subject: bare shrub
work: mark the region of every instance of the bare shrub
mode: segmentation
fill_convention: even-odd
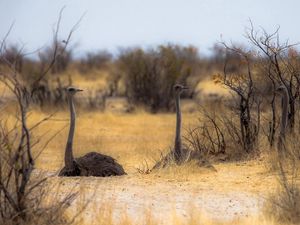
[[[76,196],[76,193],[71,193],[62,198],[47,204],[48,195],[50,188],[47,183],[48,176],[34,172],[32,161],[30,164],[30,157],[27,151],[28,145],[31,151],[38,141],[27,139],[25,134],[20,135],[19,130],[24,130],[23,125],[17,124],[12,128],[4,127],[5,121],[1,117],[0,126],[1,131],[0,136],[0,151],[1,155],[0,160],[0,224],[66,224],[67,222],[64,213]],[[29,141],[29,144],[25,143]]]
[[[114,65],[109,69],[110,74],[107,80],[108,86],[108,96],[114,97],[117,96],[125,96],[125,87],[121,87],[120,85],[126,83],[124,82],[123,82],[125,78],[123,71],[120,70],[119,62],[114,62]]]
[[[293,130],[295,125],[297,101],[299,97],[300,92],[299,55],[294,48],[295,44],[289,44],[288,41],[280,41],[279,28],[273,32],[269,33],[262,28],[257,31],[250,20],[250,27],[246,33],[246,37],[252,44],[256,52],[256,59],[259,63],[259,68],[261,71],[261,76],[269,79],[269,83],[273,89],[270,93],[272,96],[270,103],[272,110],[271,118],[269,119],[271,127],[270,139],[270,145],[273,146],[274,142],[276,121],[277,119],[275,113],[275,95],[274,91],[276,86],[284,85],[287,88],[289,96],[289,112],[288,121],[289,127]]]
[[[226,150],[226,143],[225,138],[224,131],[223,127],[220,127],[220,119],[215,115],[210,115],[204,111],[202,115],[205,119],[199,118],[199,125],[194,128],[189,128],[187,134],[183,137],[186,141],[191,147],[192,150],[199,153],[202,158],[206,158],[210,155],[225,154]]]
[[[274,144],[278,120],[275,107],[275,91],[276,87],[283,85],[287,88],[290,100],[289,105],[288,121],[289,127],[293,130],[295,125],[296,109],[297,111],[300,86],[299,80],[299,55],[294,48],[294,45],[287,42],[280,42],[279,28],[270,34],[262,28],[256,30],[250,20],[250,27],[247,28],[245,36],[250,42],[251,46],[246,48],[232,44],[230,46],[223,42],[223,49],[219,46],[214,47],[215,56],[215,60],[219,66],[221,60],[225,61],[224,72],[219,81],[228,87],[236,96],[237,101],[234,107],[239,114],[240,122],[240,128],[242,139],[242,144],[245,151],[249,153],[257,149],[258,139],[261,121],[260,116],[260,112],[262,108],[271,107],[271,111],[264,119],[268,126],[266,134],[271,148]]]
[[[112,59],[112,54],[107,51],[103,50],[102,51],[94,52],[88,52],[80,61],[79,67],[79,71],[83,73],[87,73],[90,71],[94,69],[105,69],[111,61]]]
[[[239,119],[234,111],[232,111],[224,105],[218,105],[220,111],[216,112],[208,106],[203,107],[201,111],[199,111],[199,116],[198,123],[187,129],[186,135],[184,136],[185,144],[202,159],[205,160],[214,159],[223,161],[229,159],[239,159],[244,156],[245,152],[243,146],[242,131],[241,133]]]
[[[170,45],[166,46],[159,46],[158,48],[145,51],[141,49],[135,49],[122,52],[119,58],[119,63],[120,67],[125,73],[125,77],[127,90],[126,93],[131,102],[148,105],[152,111],[156,111],[159,109],[165,109],[170,110],[173,99],[173,87],[176,82],[179,82],[185,84],[187,79],[193,72],[193,66],[197,58],[197,52],[195,48],[191,47],[184,47]]]
[[[38,140],[33,139],[33,130],[46,120],[39,121],[30,128],[27,126],[27,114],[29,103],[29,94],[24,87],[19,81],[17,77],[12,74],[1,74],[1,80],[10,90],[14,95],[17,101],[18,111],[17,120],[12,127],[7,125],[8,123],[5,117],[0,117],[0,207],[0,220],[1,224],[30,224],[34,221],[39,221],[40,223],[53,224],[62,224],[64,220],[61,213],[67,208],[74,198],[74,194],[69,195],[61,201],[44,207],[43,202],[45,195],[45,182],[48,177],[38,177],[33,175],[35,158],[32,156],[33,148],[37,146]],[[51,138],[45,142],[50,142]],[[43,149],[39,149],[41,152]]]
[[[39,53],[39,56],[42,69],[47,67],[47,64],[52,60],[54,55],[56,55],[56,57],[55,62],[51,68],[51,72],[52,74],[59,73],[66,71],[72,60],[72,50],[68,49],[65,48],[66,43],[63,41],[56,39],[54,39],[52,45],[46,48],[44,51]]]
[[[5,43],[11,29],[10,29],[0,44],[0,58],[2,62],[6,64],[5,68],[0,67],[0,81],[6,86],[13,96],[16,103],[16,120],[11,126],[5,114],[1,112],[0,123],[0,224],[61,224],[66,223],[62,214],[76,196],[72,193],[56,203],[50,203],[50,205],[43,205],[45,198],[45,191],[44,186],[48,176],[39,177],[34,175],[34,167],[36,158],[33,155],[33,149],[37,147],[39,140],[34,138],[34,130],[42,123],[48,119],[46,118],[37,122],[30,127],[27,122],[30,105],[33,101],[32,97],[40,83],[51,69],[56,60],[56,53],[53,53],[51,62],[34,80],[29,86],[17,69],[15,63],[11,63],[7,58]],[[56,39],[63,10],[61,10],[55,35]],[[53,137],[46,141],[45,148]],[[73,31],[72,29],[67,40],[69,40]],[[39,147],[38,152],[44,149]]]
[[[223,48],[215,46],[215,56],[212,60],[220,67],[221,62],[225,62],[224,71],[216,80],[228,88],[233,94],[232,102],[226,106],[223,115],[214,115],[210,112],[205,115],[206,120],[197,125],[197,127],[189,130],[186,141],[197,151],[201,152],[205,155],[221,153],[225,152],[230,149],[235,149],[238,151],[249,154],[255,154],[259,153],[259,140],[261,132],[263,126],[272,147],[275,139],[278,120],[276,116],[275,101],[275,87],[280,84],[285,85],[289,90],[292,99],[289,103],[289,113],[290,127],[295,127],[295,120],[299,94],[299,54],[293,47],[286,42],[280,43],[278,29],[273,33],[268,34],[265,30],[256,31],[251,23],[251,27],[246,31],[246,36],[252,45],[249,49],[235,45],[228,45],[224,43]],[[148,51],[137,49],[128,53],[125,57],[123,62],[128,70],[124,70],[127,76],[131,76],[132,81],[135,85],[129,88],[127,94],[130,99],[135,99],[136,102],[144,102],[144,104],[151,104],[158,99],[169,99],[167,90],[162,96],[157,89],[168,90],[168,87],[160,84],[158,77],[164,77],[161,71],[169,71],[164,67],[160,67],[159,51],[154,50]],[[164,51],[164,60],[168,62],[168,57],[172,56],[169,51]],[[174,66],[173,75],[182,67],[175,67]],[[262,115],[261,109],[265,106],[263,114],[264,120],[261,119]],[[170,61],[177,62],[175,59]],[[154,89],[156,92],[151,94]]]
[[[22,72],[22,70],[24,62],[24,57],[22,54],[20,47],[17,46],[19,45],[11,45],[9,46],[3,45],[2,49],[4,49],[1,51],[4,51],[4,58],[7,60],[0,59],[0,65],[5,66],[7,66],[7,63],[15,67],[18,72]]]
[[[236,111],[239,118],[239,130],[243,148],[246,153],[253,153],[253,151],[257,150],[258,138],[260,127],[260,109],[261,103],[260,94],[257,89],[255,85],[256,76],[254,76],[256,63],[254,54],[251,50],[247,50],[241,47],[235,46],[229,46],[223,43],[226,53],[237,55],[240,57],[235,58],[234,63],[239,65],[239,69],[229,70],[229,72],[227,68],[232,63],[226,59],[224,65],[224,69],[223,74],[215,77],[216,81],[224,85],[231,90],[234,95],[233,101],[235,100],[232,110]]]
[[[43,106],[47,103],[60,103],[64,98],[63,93],[63,88],[59,78],[57,81],[57,87],[52,87],[47,77],[48,73],[57,73],[66,70],[72,59],[72,49],[68,49],[69,43],[72,35],[77,28],[82,18],[79,19],[77,23],[73,26],[65,39],[61,41],[59,38],[60,25],[64,8],[62,8],[59,14],[58,20],[54,29],[51,47],[30,53],[23,53],[24,50],[22,45],[19,49],[13,48],[14,57],[10,57],[12,54],[10,48],[7,48],[7,38],[13,26],[12,25],[1,43],[0,48],[0,57],[1,65],[1,75],[8,77],[9,76],[18,80],[18,82],[23,88],[22,92],[26,93],[25,99],[29,103],[35,103]],[[30,60],[24,57],[30,54],[34,54],[38,51],[40,60],[36,61]],[[12,64],[11,60],[18,60],[22,58],[24,62],[22,67],[22,71],[18,69],[18,63],[14,62]]]

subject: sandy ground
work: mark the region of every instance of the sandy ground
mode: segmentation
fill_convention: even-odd
[[[76,213],[80,209],[79,205],[82,205],[82,199],[89,203],[82,217],[85,224],[89,224],[96,220],[99,216],[99,212],[109,205],[113,209],[112,216],[115,222],[119,221],[126,214],[129,219],[137,224],[144,224],[145,218],[150,213],[152,218],[162,224],[173,224],[176,219],[187,222],[191,214],[200,214],[213,221],[224,222],[256,216],[260,213],[267,195],[271,191],[276,189],[274,175],[266,171],[265,164],[261,162],[247,161],[249,162],[219,164],[215,166],[217,172],[207,169],[199,169],[199,171],[189,175],[185,173],[186,168],[182,168],[178,167],[167,171],[158,171],[151,174],[142,174],[134,173],[122,177],[100,178],[91,177],[79,178],[62,178],[54,177],[52,181],[58,181],[62,182],[62,187],[65,193],[69,192],[71,188],[80,190],[80,196],[76,200],[72,209],[72,213]]]

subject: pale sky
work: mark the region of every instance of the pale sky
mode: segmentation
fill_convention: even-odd
[[[69,30],[84,13],[86,14],[79,27],[72,38],[72,43],[77,45],[75,54],[79,55],[88,50],[106,49],[113,52],[117,52],[118,48],[134,46],[149,47],[169,43],[182,44],[186,45],[191,44],[199,48],[200,53],[209,54],[209,50],[216,42],[220,41],[222,36],[223,40],[246,43],[243,34],[250,18],[257,27],[261,26],[270,32],[280,25],[280,34],[283,40],[288,39],[292,42],[300,42],[300,0],[192,0],[0,0],[0,39],[2,39],[12,22],[16,22],[8,40],[12,42],[25,44],[26,50],[31,51],[50,42],[53,26],[57,20],[60,9],[65,6],[61,27],[61,37],[65,37]]]

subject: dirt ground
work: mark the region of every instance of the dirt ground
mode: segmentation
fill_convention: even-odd
[[[266,171],[265,164],[261,161],[246,161],[248,162],[230,163],[225,163],[214,165],[217,171],[201,168],[198,169],[192,166],[194,170],[192,174],[187,174],[188,167],[177,167],[146,174],[132,173],[126,176],[121,177],[101,178],[90,177],[78,178],[62,178],[54,177],[52,181],[61,182],[61,190],[67,194],[72,189],[79,191],[80,196],[74,203],[74,207],[71,208],[72,214],[76,214],[83,202],[89,202],[87,208],[83,213],[81,217],[82,223],[86,224],[90,224],[97,220],[101,211],[106,207],[111,207],[112,220],[116,223],[121,220],[124,215],[136,224],[145,224],[146,218],[150,213],[152,218],[160,224],[174,224],[174,220],[188,221],[190,217],[196,214],[203,216],[211,221],[220,222],[229,222],[235,220],[259,216],[269,193],[276,190],[276,179],[274,179],[274,174]]]

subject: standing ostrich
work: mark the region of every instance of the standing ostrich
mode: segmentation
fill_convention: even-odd
[[[212,170],[217,171],[208,161],[202,158],[201,152],[191,150],[182,146],[181,139],[181,122],[182,118],[181,117],[180,100],[180,96],[183,91],[188,89],[188,88],[182,85],[177,84],[175,85],[174,86],[175,97],[176,115],[176,123],[175,138],[174,149],[170,151],[170,152],[154,165],[152,169],[150,171],[155,169],[164,168],[169,165],[174,161],[179,165],[194,160],[198,161],[197,165],[200,166],[204,166],[207,168],[214,169]]]
[[[184,85],[175,84],[173,88],[174,90],[175,95],[176,117],[176,128],[174,149],[172,150],[165,156],[155,164],[151,170],[156,169],[167,167],[174,159],[177,164],[181,164],[184,160],[185,159],[189,159],[189,153],[191,153],[187,150],[182,148],[181,137],[181,119],[180,100],[180,96],[182,92],[189,88],[182,86]]]
[[[94,152],[90,152],[83,156],[75,159],[73,155],[73,140],[75,129],[75,121],[76,117],[74,103],[74,95],[78,92],[82,91],[82,90],[74,87],[70,87],[66,89],[70,108],[70,117],[71,115],[70,124],[70,128],[66,146],[65,153],[65,164],[64,168],[60,171],[59,176],[101,176],[99,177],[114,176],[124,175],[126,174],[122,166],[116,162],[115,158],[98,153]]]
[[[176,84],[175,86],[174,84],[175,97],[176,115],[176,130],[175,139],[174,152],[174,156],[177,163],[178,163],[182,160],[183,154],[183,152],[181,140],[181,117],[180,100],[180,96],[183,91],[188,89],[188,88],[182,85]]]
[[[277,147],[279,152],[282,153],[284,149],[285,145],[284,146],[285,142],[286,130],[288,119],[288,110],[289,96],[287,88],[283,85],[282,85],[276,89],[276,92],[281,95],[282,99],[282,108],[281,119],[279,136],[278,143]]]

